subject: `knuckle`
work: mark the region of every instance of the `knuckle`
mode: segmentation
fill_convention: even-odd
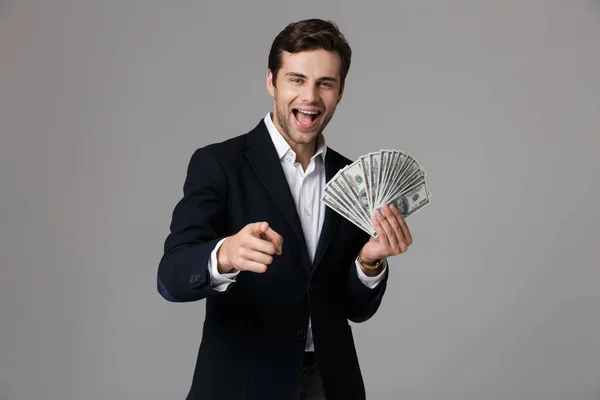
[[[246,249],[243,247],[240,246],[235,249],[235,253],[237,254],[237,258],[246,258]]]

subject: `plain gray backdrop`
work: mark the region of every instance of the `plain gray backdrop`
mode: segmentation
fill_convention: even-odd
[[[328,144],[352,159],[380,148],[395,148],[412,154],[427,171],[433,203],[407,219],[415,240],[408,253],[392,259],[389,287],[379,312],[368,322],[353,326],[369,399],[446,400],[600,400],[600,161],[600,2],[591,0],[431,1],[258,1],[246,2],[130,0],[0,0],[0,400],[184,399],[190,384],[204,316],[204,302],[172,305],[156,292],[156,272],[174,205],[180,199],[188,161],[196,148],[247,132],[273,107],[265,86],[267,55],[273,38],[287,23],[312,16],[335,20],[349,41],[354,53],[344,98],[326,132]]]

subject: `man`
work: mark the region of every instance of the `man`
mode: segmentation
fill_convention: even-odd
[[[405,252],[412,242],[410,231],[396,208],[385,206],[372,217],[379,238],[372,238],[325,206],[320,200],[325,183],[351,161],[325,145],[323,131],[341,100],[352,51],[334,23],[313,19],[290,24],[274,39],[268,61],[267,88],[274,100],[274,108],[248,133],[198,149],[191,157],[184,186],[184,195],[175,207],[158,272],[158,291],[168,301],[185,302],[206,299],[206,316],[192,384],[187,399],[365,399],[365,391],[349,321],[362,322],[372,317],[380,305],[388,279],[387,257]]]

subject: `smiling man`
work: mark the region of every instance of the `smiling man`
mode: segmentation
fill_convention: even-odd
[[[326,145],[323,132],[341,100],[351,59],[351,49],[334,22],[312,19],[290,24],[274,39],[269,56],[266,80],[267,90],[274,100],[274,107],[250,132],[196,150],[189,163],[182,198],[176,205],[158,269],[158,290],[165,299],[174,302],[188,302],[206,299],[206,314],[201,342],[188,400],[207,399],[365,399],[365,389],[349,321],[364,322],[371,318],[380,306],[388,278],[387,258],[405,252],[412,242],[409,229],[396,208],[385,206],[371,218],[379,237],[374,239],[325,206],[320,200],[325,183],[351,161]]]
[[[269,92],[274,98],[274,124],[278,131],[294,149],[299,163],[306,169],[310,158],[314,155],[318,137],[332,118],[337,105],[341,100],[343,92],[342,71],[342,61],[339,53],[322,49],[315,49],[293,53],[282,51],[272,54],[275,58],[270,61],[271,65],[267,73],[267,87]],[[348,66],[350,61],[349,47],[344,55]]]

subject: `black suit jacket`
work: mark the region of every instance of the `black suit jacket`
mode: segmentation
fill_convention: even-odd
[[[176,302],[187,302],[206,299],[206,312],[201,343],[188,399],[250,399],[254,400],[291,399],[295,393],[305,350],[306,335],[310,313],[314,344],[327,399],[365,399],[365,390],[349,321],[364,322],[377,311],[386,288],[388,271],[377,288],[370,289],[359,280],[354,262],[361,248],[370,239],[367,234],[327,207],[321,235],[313,264],[309,260],[298,214],[276,151],[265,124],[262,120],[254,129],[243,135],[198,149],[191,157],[183,190],[183,197],[174,208],[170,230],[158,268],[158,290],[165,299]],[[276,256],[265,274],[242,271],[224,293],[216,291],[211,287],[207,264],[212,251],[219,240],[236,233],[247,224],[264,220],[283,237],[283,255]],[[325,159],[327,181],[351,161],[328,147]]]

